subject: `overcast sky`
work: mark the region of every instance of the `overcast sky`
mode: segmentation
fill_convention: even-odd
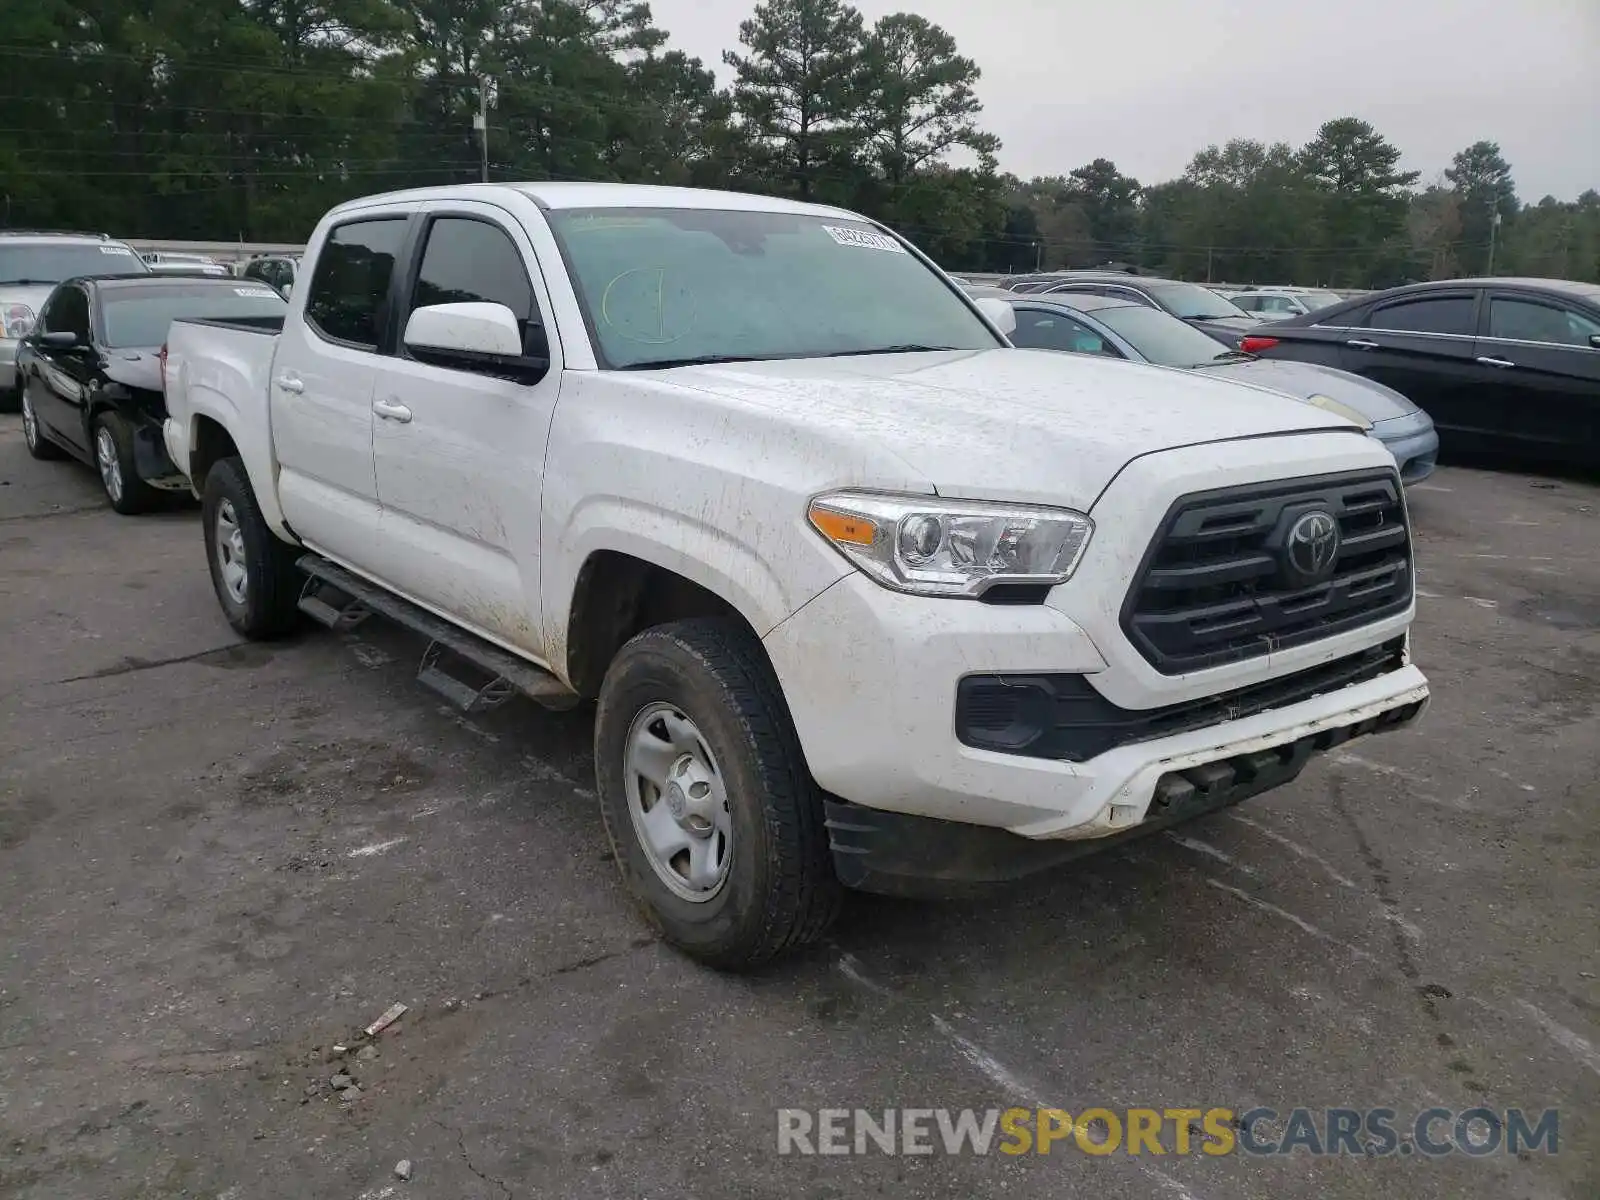
[[[1567,201],[1600,183],[1600,0],[1002,0],[855,0],[868,21],[892,11],[914,11],[945,27],[980,68],[985,127],[1002,138],[1001,166],[1019,175],[1062,174],[1098,156],[1148,184],[1178,175],[1197,149],[1235,137],[1304,144],[1324,120],[1352,114],[1367,120],[1404,152],[1404,165],[1432,181],[1460,148],[1482,138],[1499,142],[1524,202],[1550,194]],[[701,58],[727,82],[720,52],[737,44],[738,24],[752,12],[755,0],[650,0],[658,25],[672,33],[672,46]]]

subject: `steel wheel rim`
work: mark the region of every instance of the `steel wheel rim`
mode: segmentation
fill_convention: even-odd
[[[115,443],[109,430],[103,424],[96,433],[96,457],[99,470],[103,483],[108,495],[114,503],[121,501],[123,493],[123,481]]]
[[[36,449],[38,444],[38,429],[30,398],[25,387],[22,394],[22,419],[25,441],[29,449]]]
[[[242,605],[246,602],[249,579],[242,530],[231,501],[224,498],[219,504],[215,524],[215,553],[221,579],[225,589],[235,603]]]
[[[722,772],[698,726],[677,706],[659,701],[643,707],[630,724],[624,750],[625,797],[636,839],[659,879],[675,896],[692,903],[704,903],[716,897],[728,882],[734,848],[731,809]]]

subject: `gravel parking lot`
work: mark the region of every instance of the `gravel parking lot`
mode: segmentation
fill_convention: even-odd
[[[1436,696],[1424,726],[1319,760],[1297,784],[1180,831],[1081,863],[985,902],[933,906],[855,898],[828,944],[755,979],[716,976],[657,944],[619,891],[594,804],[587,712],[555,716],[519,702],[468,720],[413,685],[419,643],[392,628],[313,633],[274,646],[238,645],[212,598],[194,509],[123,519],[107,511],[87,470],[29,460],[15,416],[0,426],[0,1196],[321,1198],[1050,1196],[1282,1200],[1287,1197],[1593,1197],[1600,1193],[1600,560],[1600,488],[1568,480],[1448,467],[1412,494],[1423,601],[1413,648]],[[1560,1153],[1430,1159],[1203,1156],[779,1157],[778,1108],[1122,1107],[1560,1108]],[[332,1050],[398,1000],[411,1010],[359,1061]],[[341,1101],[328,1082],[346,1064],[361,1094]]]

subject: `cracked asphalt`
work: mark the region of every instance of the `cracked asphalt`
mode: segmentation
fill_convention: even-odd
[[[519,702],[470,720],[446,710],[412,682],[420,644],[392,627],[308,633],[276,646],[238,645],[212,598],[194,509],[121,519],[104,507],[87,469],[28,459],[14,416],[0,434],[0,1197],[481,1200],[546,1196],[686,1198],[1066,1196],[1184,1200],[1468,1196],[1590,1200],[1600,1194],[1600,784],[1600,489],[1586,482],[1451,466],[1413,495],[1423,599],[1414,652],[1434,683],[1435,705],[1421,729],[1352,744],[1280,792],[978,902],[937,906],[855,898],[828,944],[753,979],[716,976],[656,943],[620,893],[594,804],[587,711],[555,716]],[[1273,1107],[1560,1109],[1560,1152],[1477,1157],[1229,1156],[779,1156],[778,1108]],[[335,1052],[395,1001],[410,1008],[362,1060]],[[328,1083],[343,1066],[361,1094],[341,1101]]]

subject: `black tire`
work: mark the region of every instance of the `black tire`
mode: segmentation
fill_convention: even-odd
[[[833,869],[819,790],[809,774],[780,687],[758,642],[746,628],[731,619],[695,619],[651,628],[629,641],[613,660],[600,690],[595,737],[597,777],[604,824],[623,882],[667,942],[706,964],[725,970],[747,970],[821,936],[838,913],[842,892]],[[625,750],[635,718],[654,704],[668,704],[693,720],[723,776],[734,835],[724,884],[711,899],[697,902],[680,898],[661,881],[634,825],[626,783]]]
[[[133,515],[148,511],[158,503],[161,494],[138,476],[135,464],[132,428],[125,419],[115,412],[107,410],[96,415],[92,421],[90,442],[91,456],[108,500],[113,510],[122,515]],[[108,478],[108,471],[100,462],[102,432],[110,439],[110,447],[115,463],[115,474]]]
[[[65,452],[48,438],[39,424],[31,406],[31,401],[19,391],[20,397],[18,407],[22,412],[25,444],[31,457],[37,460],[47,461],[58,460],[65,457]]]
[[[265,521],[240,458],[232,457],[215,462],[205,480],[202,499],[202,524],[208,564],[216,596],[232,628],[250,640],[268,640],[288,634],[297,624],[302,577],[294,565],[301,551],[276,537]],[[242,599],[235,597],[225,579],[219,545],[219,517],[228,517],[242,544],[245,573]]]

